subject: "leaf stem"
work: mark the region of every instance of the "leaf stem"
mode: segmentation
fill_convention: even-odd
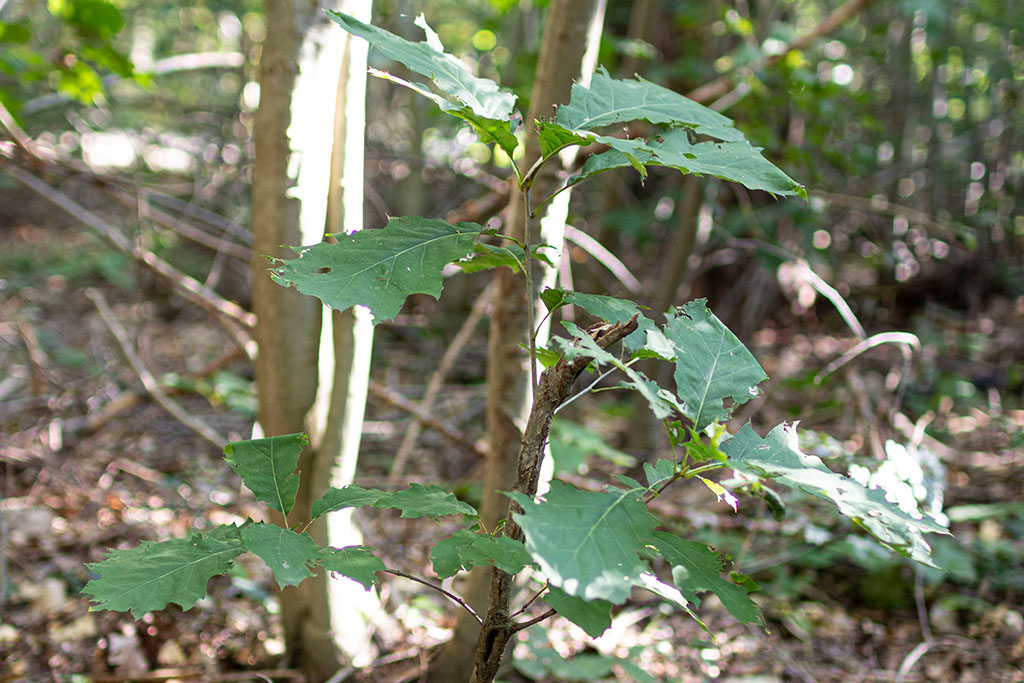
[[[470,605],[458,596],[437,585],[420,578],[395,569],[385,568],[383,571],[387,573],[405,578],[422,584],[444,595],[465,609],[478,623],[483,624],[483,620]]]
[[[549,609],[548,611],[537,617],[527,621],[513,625],[510,630],[513,634],[530,627],[547,619],[557,614],[557,611],[553,609]]]
[[[705,465],[688,470],[683,476],[686,478],[691,478],[705,472],[725,467],[724,463],[716,463],[718,462]]]
[[[568,405],[582,396],[588,393],[602,380],[612,373],[621,369],[617,366],[614,366],[609,369],[600,375],[584,388],[566,400],[554,410],[555,415]],[[628,368],[640,359],[635,358],[622,365]]]
[[[524,240],[525,244],[524,249],[525,254],[524,272],[527,284],[527,328],[529,345],[530,377],[531,381],[530,390],[530,397],[531,403],[538,383],[537,368],[536,340],[534,331],[535,301],[539,296],[534,292],[534,284],[532,262],[530,257],[531,237],[531,229],[532,223],[530,215],[530,187],[525,182],[522,190],[524,206]]]
[[[513,617],[523,613],[529,608],[529,606],[548,590],[550,586],[550,582],[547,582],[544,587],[535,593],[521,608],[511,615]]]

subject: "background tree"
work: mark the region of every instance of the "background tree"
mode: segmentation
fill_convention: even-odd
[[[354,11],[369,20],[371,2],[308,3],[268,0],[266,7],[270,30],[263,45],[260,63],[260,106],[254,126],[255,157],[253,171],[253,307],[257,317],[256,338],[259,347],[256,362],[260,428],[268,437],[306,431],[311,435],[310,449],[304,454],[296,517],[290,521],[303,525],[310,521],[310,504],[331,486],[350,484],[355,472],[368,379],[372,326],[363,309],[334,314],[314,300],[274,284],[266,274],[266,256],[283,257],[286,244],[311,244],[330,234],[362,229],[362,163],[366,48],[362,45],[354,48],[347,35],[326,18],[325,9]],[[282,612],[289,654],[314,680],[324,680],[340,668],[339,651],[363,663],[369,655],[365,611],[370,605],[363,591],[350,591],[347,582],[330,582],[326,571],[313,581],[284,590]],[[360,535],[344,511],[313,523],[309,533],[322,544],[359,545]]]
[[[930,501],[943,496],[957,538],[935,546],[943,572],[915,572],[895,560],[864,552],[858,538],[790,497],[783,539],[764,535],[756,507],[716,516],[695,500],[666,500],[703,540],[732,551],[737,566],[784,599],[764,604],[775,638],[771,652],[724,628],[700,661],[685,646],[655,658],[656,675],[713,676],[716,669],[815,678],[838,669],[887,677],[963,670],[987,679],[1020,667],[1011,657],[1021,551],[1016,495],[1020,397],[1021,190],[1019,26],[1007,3],[736,2],[702,4],[662,3],[646,41],[629,32],[631,7],[609,7],[600,61],[624,77],[635,70],[680,92],[707,92],[766,153],[811,189],[811,203],[781,202],[714,180],[703,180],[694,253],[675,297],[709,296],[713,309],[746,336],[774,379],[765,420],[800,419],[805,429],[838,436],[812,445],[836,469],[890,471],[900,450],[939,467],[925,472]],[[117,652],[149,652],[139,672],[172,662],[157,648],[180,643],[188,666],[205,674],[277,663],[275,603],[245,581],[273,585],[257,572],[210,583],[213,604],[187,613],[153,613],[143,630],[111,613],[90,613],[70,598],[66,610],[47,611],[36,587],[81,585],[66,563],[99,560],[99,547],[135,544],[142,516],[193,523],[215,497],[245,519],[245,497],[219,481],[220,451],[152,400],[84,290],[103,291],[136,352],[185,413],[230,438],[246,435],[252,376],[245,359],[226,359],[248,334],[248,166],[254,67],[266,28],[261,2],[118,3],[125,29],[105,38],[122,54],[151,56],[153,91],[109,76],[117,71],[83,56],[82,37],[40,3],[9,1],[1,7],[0,96],[42,164],[12,145],[17,133],[0,132],[2,362],[0,468],[6,568],[0,591],[6,598],[0,657],[30,678],[65,672],[127,672]],[[504,202],[507,169],[429,111],[417,120],[409,95],[383,81],[371,88],[367,212],[374,226],[399,213],[410,183],[418,182],[425,214],[479,220],[471,210]],[[650,304],[673,273],[663,255],[688,203],[672,176],[651,172],[642,185],[628,170],[574,191],[569,223],[614,251],[640,284],[635,295],[595,253],[570,240],[568,251],[577,288],[623,295]],[[481,435],[483,339],[472,333],[439,392],[398,484],[450,480],[470,503],[478,498],[466,474],[480,463],[471,446]],[[535,74],[541,10],[537,4],[432,0],[421,8],[448,46],[482,73],[518,88]],[[414,296],[398,325],[377,327],[374,375],[377,385],[419,399],[427,382],[420,359],[441,356],[481,282],[477,276],[449,281],[441,304]],[[598,450],[606,457],[651,456],[626,444],[629,410],[606,391],[593,411],[570,405],[553,425],[553,451],[573,482],[607,467],[600,456],[582,460],[577,424],[618,451]],[[519,671],[556,678],[615,651],[604,641],[576,640],[555,623],[556,653],[538,640],[525,641]],[[360,476],[385,477],[411,414],[377,393],[370,403]],[[416,635],[450,625],[450,608],[392,580],[382,596]],[[641,612],[614,645],[701,637],[663,615]],[[82,103],[51,96],[70,66],[84,62],[106,81],[105,96]],[[68,197],[75,220],[101,218],[128,238],[106,248],[51,208]],[[438,529],[411,530],[397,550],[412,573],[430,561],[417,554]],[[867,346],[889,332],[913,332],[921,343],[908,366],[894,345]],[[26,537],[30,515],[52,519],[59,554],[46,551],[48,532]],[[435,640],[396,641],[380,637],[387,651],[426,651]],[[101,165],[98,160],[128,147],[127,166]],[[384,2],[379,15],[397,28],[396,4]],[[157,540],[177,532],[162,523],[144,532]],[[368,516],[371,532],[391,532],[388,520]],[[976,648],[954,648],[947,636],[975,639]],[[173,168],[150,163],[162,156],[188,162]],[[206,287],[189,294],[177,272]],[[816,29],[839,12],[845,18],[821,34]],[[846,324],[852,310],[867,339]]]

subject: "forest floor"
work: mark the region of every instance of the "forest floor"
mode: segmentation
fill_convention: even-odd
[[[122,326],[143,366],[163,383],[171,400],[230,440],[248,437],[252,419],[251,368],[228,334],[203,312],[171,296],[153,298],[133,264],[59,216],[8,209],[0,220],[0,505],[4,522],[0,618],[0,681],[302,680],[294,671],[281,670],[283,646],[269,571],[242,557],[238,574],[211,580],[208,597],[187,613],[173,606],[134,621],[128,614],[92,611],[80,592],[88,578],[85,564],[100,560],[105,550],[261,515],[261,509],[224,464],[221,451],[153,401],[112,334]],[[870,544],[848,524],[803,497],[787,498],[788,516],[779,524],[752,502],[734,514],[703,490],[665,501],[696,535],[735,556],[736,567],[757,579],[768,631],[736,624],[718,602],[708,597],[699,611],[713,637],[683,615],[644,600],[617,611],[611,632],[595,642],[561,619],[546,623],[547,642],[516,645],[521,666],[504,680],[599,680],[582,657],[567,669],[560,661],[575,654],[633,658],[657,681],[1024,681],[1024,450],[1019,437],[1024,421],[1019,385],[985,379],[1000,358],[1024,359],[1024,300],[994,297],[976,312],[932,316],[936,338],[988,338],[987,352],[974,356],[943,351],[929,361],[944,371],[907,390],[904,422],[878,419],[877,396],[893,396],[886,380],[902,361],[892,347],[871,352],[819,385],[809,381],[809,369],[822,368],[852,343],[835,332],[776,327],[757,333],[752,350],[773,377],[754,423],[757,428],[796,418],[820,437],[815,448],[829,462],[872,461],[888,439],[935,455],[941,480],[928,485],[943,492],[955,540],[937,539],[936,556],[945,571],[919,570]],[[404,626],[402,637],[380,640],[380,666],[357,674],[360,680],[419,680],[423,652],[446,639],[455,616],[452,604],[401,579],[388,576],[380,593],[384,608]],[[421,359],[440,357],[454,329],[432,327],[432,308],[425,301],[399,324],[377,328],[373,381],[415,399],[429,378]],[[359,518],[388,565],[430,577],[428,540],[439,538],[437,525],[376,510]],[[432,413],[475,438],[482,438],[484,335],[471,340]],[[370,395],[358,483],[379,485],[411,419],[407,413]],[[457,482],[480,465],[476,458],[425,429],[404,481]],[[630,422],[613,398],[571,416],[620,442]],[[946,382],[957,392],[922,421],[923,409]],[[608,465],[597,462],[572,480],[598,486]],[[97,307],[108,301],[113,317],[105,321]],[[893,329],[913,328],[909,319],[892,321]]]

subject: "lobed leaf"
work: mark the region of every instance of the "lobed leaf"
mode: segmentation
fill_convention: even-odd
[[[96,610],[130,611],[136,620],[148,612],[164,608],[168,603],[174,603],[187,610],[206,595],[206,584],[212,576],[227,572],[232,566],[232,559],[245,552],[238,527],[225,525],[217,528],[208,534],[194,533],[187,537],[161,542],[146,541],[131,549],[109,551],[105,559],[98,563],[87,565],[90,571],[100,575],[87,583],[81,592],[91,596]]]
[[[474,533],[467,530],[459,530],[450,537],[437,543],[431,554],[431,558],[435,573],[443,579],[453,576],[460,571],[475,567],[494,566],[510,574],[516,574],[532,562],[532,558],[522,543],[506,536],[497,537],[487,534]]]
[[[647,330],[657,329],[655,323],[641,313],[644,307],[629,300],[603,295],[586,294],[570,290],[555,290],[549,289],[541,294],[548,297],[544,301],[558,302],[558,306],[566,304],[575,304],[592,315],[611,323],[626,322],[635,314],[639,313],[637,329],[623,340],[624,347],[633,352],[644,346]]]
[[[340,549],[332,548],[321,548],[319,562],[327,570],[341,574],[361,584],[368,590],[380,582],[375,573],[387,569],[382,561],[374,555],[371,549],[363,546],[351,546]]]
[[[713,592],[736,619],[743,623],[764,623],[757,605],[748,596],[748,586],[742,586],[722,578],[722,557],[703,543],[686,540],[665,532],[654,532],[654,543],[661,555],[672,567],[673,582],[690,602],[699,605],[700,600],[697,594],[706,591]]]
[[[594,136],[594,140],[612,146],[610,150],[588,157],[580,171],[569,179],[568,186],[575,185],[600,172],[627,166],[659,166],[673,168],[685,174],[710,175],[729,181],[737,182],[751,189],[767,191],[775,195],[797,195],[806,199],[806,189],[761,155],[761,148],[753,147],[747,140],[692,142],[686,129],[676,129],[663,133],[651,140],[622,140],[605,136]]]
[[[373,504],[374,507],[398,509],[402,511],[401,518],[407,518],[430,517],[434,518],[448,515],[463,514],[475,517],[478,513],[473,507],[460,500],[452,493],[445,491],[436,485],[424,486],[414,482],[408,489],[385,493]]]
[[[657,525],[657,520],[647,509],[641,497],[642,489],[614,489],[603,492],[587,492],[556,480],[539,505],[520,492],[507,494],[524,509],[515,516],[525,535],[527,548],[551,582],[569,595],[587,600],[602,599],[618,604],[626,600],[639,576],[651,568],[639,556]]]
[[[642,79],[620,80],[611,78],[604,69],[598,69],[588,87],[578,84],[573,86],[569,103],[559,108],[553,121],[539,122],[537,128],[542,158],[547,159],[566,146],[599,143],[611,147],[609,151],[590,156],[576,175],[569,179],[566,188],[608,169],[631,166],[644,178],[649,165],[674,168],[682,172],[714,176],[778,195],[798,195],[806,199],[806,190],[761,155],[761,149],[752,146],[728,118],[673,91]],[[602,134],[597,131],[635,120],[644,120],[658,127],[648,141],[642,138],[626,139]]]
[[[385,228],[359,231],[351,235],[336,234],[337,244],[322,242],[311,246],[294,248],[299,258],[287,260],[273,259],[272,278],[281,285],[295,287],[301,292],[315,296],[333,309],[343,310],[355,305],[365,305],[372,311],[376,322],[392,319],[397,315],[407,296],[414,293],[423,293],[438,298],[442,289],[442,269],[448,263],[461,259],[473,251],[473,246],[481,227],[473,223],[450,224],[442,220],[417,217],[391,218]]]
[[[244,484],[252,491],[258,500],[287,516],[293,506],[300,478],[295,472],[302,449],[309,443],[306,435],[301,433],[251,440],[232,442],[225,447],[225,460],[242,479]]]
[[[675,462],[667,459],[658,459],[654,465],[648,463],[644,463],[643,468],[649,489],[654,489],[675,476],[677,467]]]
[[[273,524],[253,523],[242,528],[241,533],[242,541],[245,548],[263,559],[272,570],[279,587],[297,585],[312,575],[310,567],[314,566],[319,557],[321,548],[307,533],[299,533]]]
[[[495,81],[474,76],[459,59],[445,52],[437,35],[427,24],[422,14],[415,21],[426,33],[426,41],[412,42],[343,13],[327,10],[328,16],[345,30],[366,40],[385,56],[401,63],[412,71],[430,79],[441,94],[436,94],[428,88],[375,70],[377,74],[410,88],[431,99],[445,111],[469,122],[484,142],[497,142],[510,157],[518,143],[511,126],[516,96],[509,91],[501,91]]]
[[[832,471],[816,456],[805,454],[799,450],[795,427],[780,424],[763,439],[747,424],[729,441],[722,446],[729,467],[749,477],[773,481],[797,488],[832,502],[840,513],[864,528],[884,545],[922,564],[933,566],[930,549],[922,533],[950,533],[931,519],[913,517],[885,499],[885,492],[881,489],[869,489],[852,479]]]
[[[645,120],[653,124],[687,127],[700,134],[714,137],[720,140],[741,140],[745,138],[729,118],[669,89],[642,79],[613,79],[603,67],[595,72],[588,87],[578,84],[573,85],[569,104],[558,108],[555,120],[562,127],[577,131],[591,131],[636,120]]]
[[[324,514],[345,508],[372,505],[387,493],[376,489],[366,489],[360,486],[353,484],[340,488],[332,487],[320,498],[313,502],[312,509],[312,518],[315,519]]]
[[[600,637],[611,625],[610,602],[603,600],[585,600],[568,594],[556,587],[550,586],[543,599],[561,615],[573,623],[579,626],[590,636],[594,638]]]
[[[749,351],[727,327],[707,309],[705,299],[698,299],[678,308],[662,329],[648,332],[648,345],[660,355],[670,354],[675,363],[676,392],[686,407],[685,414],[693,421],[695,430],[699,432],[716,419],[727,420],[732,410],[723,406],[723,400],[727,398],[738,406],[757,395],[757,385],[768,377]]]

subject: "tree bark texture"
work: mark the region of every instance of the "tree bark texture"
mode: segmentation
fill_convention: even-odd
[[[338,9],[369,18],[370,1],[265,0],[268,33],[261,54],[260,101],[254,128],[255,160],[253,172],[252,208],[254,288],[253,304],[256,315],[258,419],[265,436],[307,431],[312,441],[300,460],[301,484],[288,525],[309,521],[311,502],[338,479],[351,478],[361,425],[369,352],[368,319],[359,325],[359,313],[332,314],[317,300],[271,282],[263,256],[282,258],[295,255],[279,245],[309,244],[323,239],[325,232],[361,228],[361,174],[345,183],[360,194],[342,199],[340,184],[346,156],[346,140],[358,137],[357,160],[362,161],[362,117],[356,127],[346,132],[345,121],[352,97],[364,98],[360,90],[349,86],[349,72],[365,72],[365,46],[361,52],[362,65],[352,69],[349,36],[326,17],[324,9]],[[341,651],[349,658],[361,653],[349,645],[365,641],[350,631],[339,643],[337,618],[330,598],[328,577],[321,575],[281,592],[281,609],[288,659],[314,681],[327,679],[341,666]],[[320,520],[308,530],[320,544],[349,545],[354,534],[346,533],[347,543]],[[337,472],[334,463],[341,452],[349,453],[343,472]],[[342,623],[359,624],[361,618],[351,613]],[[354,203],[358,207],[352,219],[345,213]],[[343,519],[341,528],[354,531]],[[362,382],[362,393],[352,389]],[[278,514],[273,521],[286,523]]]
[[[540,476],[540,467],[545,451],[551,423],[556,410],[569,396],[576,379],[588,365],[589,359],[584,356],[571,359],[563,359],[544,372],[538,385],[526,426],[517,459],[513,490],[531,496],[536,494]],[[513,575],[492,567],[490,574],[488,609],[476,643],[474,667],[470,683],[491,683],[497,674],[508,643],[518,630],[510,616]],[[638,328],[638,313],[628,321],[599,327],[590,333],[595,342],[602,349],[609,349]],[[517,504],[512,502],[507,505],[505,535],[522,542],[524,535],[511,513],[523,511]]]
[[[531,397],[529,358],[519,345],[528,341],[527,307],[531,298],[522,275],[500,267],[495,274],[488,348],[486,424],[489,455],[485,463],[482,500],[480,508],[481,522],[490,531],[508,514],[508,499],[500,492],[509,490],[515,477],[516,463],[522,440],[521,427],[529,410]],[[526,141],[524,157],[517,163],[525,174],[540,156],[534,122],[537,118],[551,118],[556,105],[568,102],[574,80],[580,77],[592,17],[604,0],[552,0],[547,15],[529,111],[526,118]],[[465,656],[475,646],[480,628],[476,621],[461,614],[452,637],[432,671],[432,681],[468,680],[473,661]],[[527,238],[527,219],[522,193],[513,188],[503,230],[520,241]],[[470,575],[464,597],[479,613],[487,606],[489,575],[486,569],[475,569]],[[532,183],[531,197],[545,198],[553,192],[559,180],[555,162],[544,166]]]

